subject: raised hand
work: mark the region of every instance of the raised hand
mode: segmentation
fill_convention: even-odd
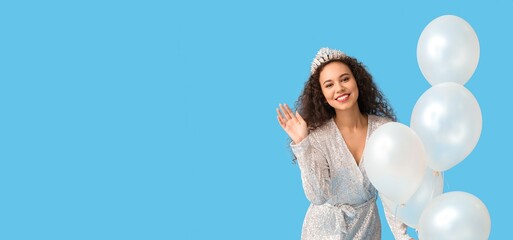
[[[297,111],[294,115],[287,104],[279,104],[279,108],[276,109],[278,115],[277,116],[280,125],[285,131],[293,141],[295,145],[296,144],[302,141],[308,134],[308,129],[307,124]]]

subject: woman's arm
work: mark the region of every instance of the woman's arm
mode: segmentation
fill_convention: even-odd
[[[328,162],[321,152],[315,148],[314,143],[311,143],[315,141],[310,135],[297,144],[291,143],[291,148],[297,159],[301,174],[303,189],[308,200],[312,203],[317,205],[324,204],[327,200],[330,194],[330,174]]]
[[[277,118],[280,125],[293,141],[290,145],[298,161],[304,190],[307,197],[313,204],[322,204],[326,202],[329,194],[330,177],[328,164],[326,159],[318,149],[314,146],[315,141],[309,133],[307,123],[298,112],[294,114],[286,104],[280,104],[276,110],[277,112]]]

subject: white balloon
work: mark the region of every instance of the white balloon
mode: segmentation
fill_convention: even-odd
[[[422,212],[431,201],[434,198],[443,193],[443,187],[444,181],[441,172],[434,171],[430,168],[426,168],[426,172],[423,179],[422,183],[412,197],[403,205],[397,204],[393,202],[384,196],[381,196],[382,200],[390,210],[394,213],[396,218],[407,225],[413,228],[417,228],[420,217]]]
[[[364,151],[365,157],[364,166],[370,181],[380,193],[395,202],[404,203],[413,195],[420,184],[421,184],[426,166],[426,153],[421,141],[414,131],[400,123],[391,122],[384,124],[374,131],[368,141]]]
[[[486,207],[482,201],[473,195],[465,192],[449,192],[441,195],[433,199],[422,213],[419,223],[418,232],[419,239],[424,240],[484,240],[488,239],[491,228],[491,221],[489,213]]]
[[[478,103],[474,96],[464,86],[454,83],[444,83],[433,86],[429,89],[420,97],[415,105],[412,113],[410,125],[422,140],[428,155],[427,161],[427,165],[434,170],[440,171],[444,171],[449,169],[456,165],[469,155],[475,147],[480,137],[482,126],[482,114]]]
[[[473,74],[478,64],[480,52],[479,41],[475,32],[471,26],[462,18],[452,15],[445,15],[432,20],[423,30],[419,38],[417,48],[417,58],[420,69],[424,76],[431,85],[434,85],[445,82],[452,82],[459,83],[463,85],[468,81]]]

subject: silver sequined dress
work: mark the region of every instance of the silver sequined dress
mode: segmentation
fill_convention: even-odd
[[[300,170],[305,195],[311,203],[308,209],[303,223],[302,234],[302,240],[339,240],[343,239],[360,240],[381,240],[381,225],[376,203],[377,191],[370,182],[363,166],[365,162],[363,157],[359,166],[356,163],[333,119],[332,119],[320,127],[310,132],[308,136],[299,143],[295,145],[291,143],[291,148],[297,159]],[[396,239],[411,239],[406,233],[406,226],[394,218],[390,210],[384,207],[387,220]],[[390,120],[373,115],[369,115],[368,120],[367,141],[374,130]]]

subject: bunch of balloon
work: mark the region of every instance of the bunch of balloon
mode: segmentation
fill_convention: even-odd
[[[478,64],[480,51],[478,37],[470,24],[460,17],[452,15],[444,15],[433,20],[425,27],[420,36],[417,47],[417,60],[422,73],[428,82],[432,85],[418,100],[414,107],[411,118],[410,125],[421,139],[427,152],[427,166],[432,175],[437,175],[453,167],[462,161],[473,151],[480,137],[482,126],[482,115],[478,102],[471,92],[464,86],[473,74]],[[488,239],[491,227],[491,220],[486,206],[476,197],[469,193],[459,191],[443,193],[443,179],[442,183],[433,181],[431,199],[426,198],[426,204],[421,211],[417,227],[419,238],[423,240],[464,239],[473,239],[477,240]]]
[[[400,123],[387,123],[378,128],[369,139],[364,153],[366,159],[364,167],[370,180],[379,192],[385,206],[394,212],[395,218],[418,231],[418,235],[420,240],[469,239],[475,240],[488,239],[491,226],[491,222],[487,207],[476,197],[466,192],[453,192],[443,193],[443,172],[453,167],[466,158],[475,147],[480,137],[482,125],[482,116],[478,102],[470,91],[463,86],[474,73],[478,63],[480,50],[477,35],[471,26],[462,18],[452,15],[444,15],[433,20],[422,31],[417,47],[417,60],[422,73],[431,86],[418,100],[414,107],[409,127]]]

